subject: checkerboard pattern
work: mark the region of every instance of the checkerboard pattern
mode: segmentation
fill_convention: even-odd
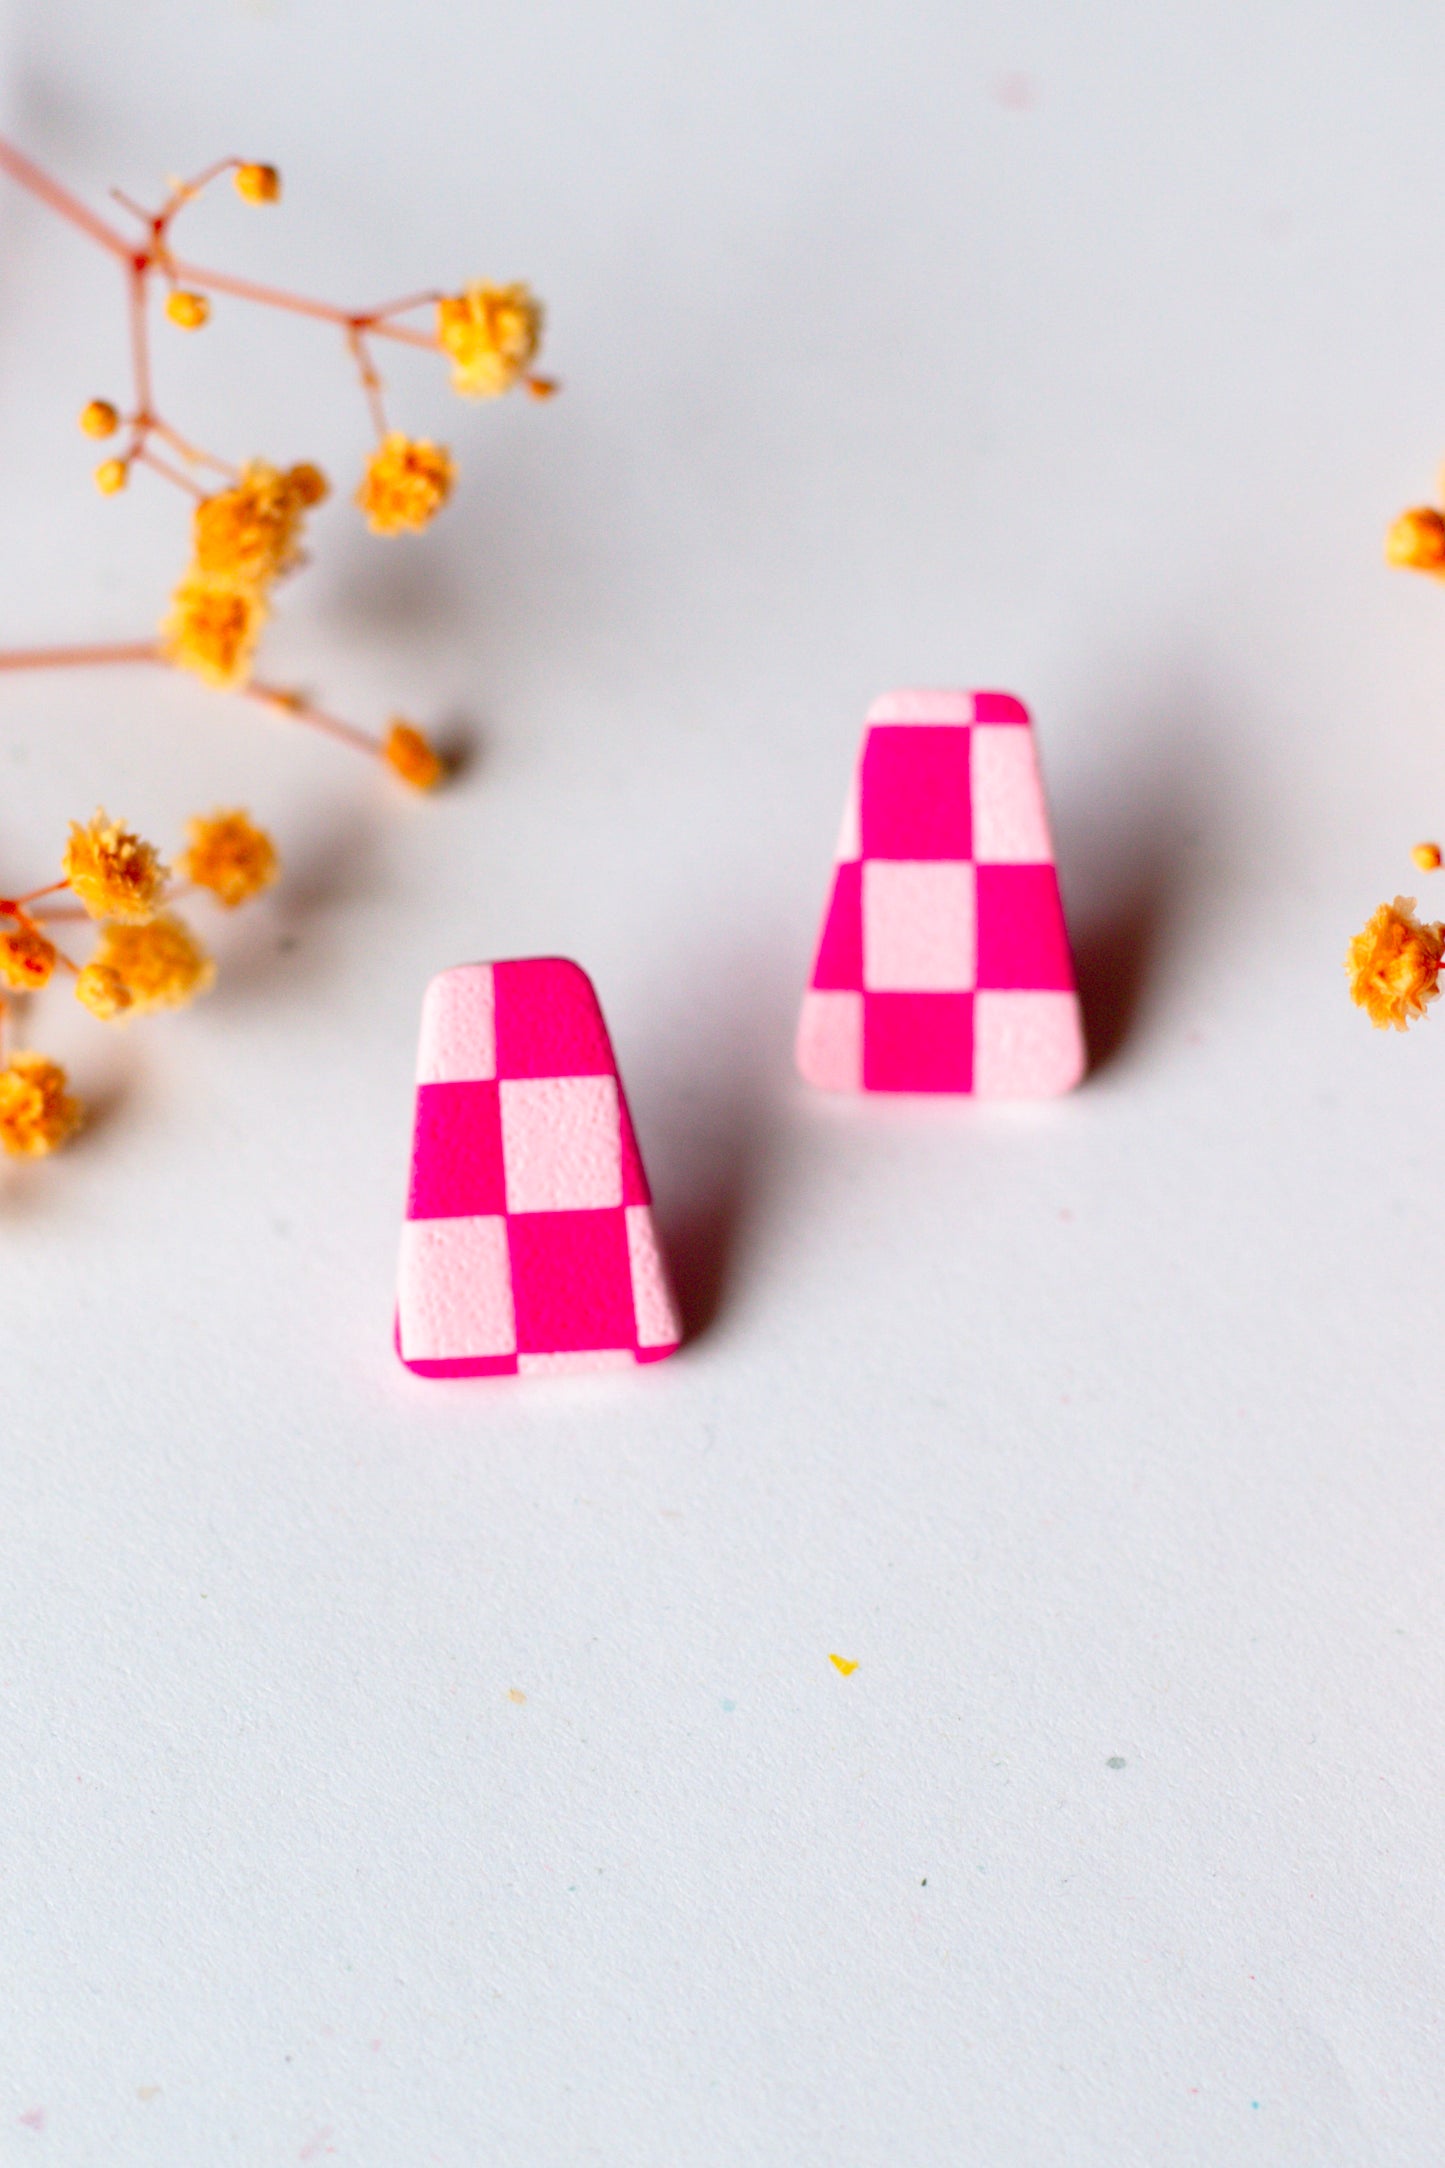
[[[970,1094],[997,1098],[1045,1097],[1069,1090],[1083,1074],[1086,1053],[1029,712],[1008,694],[908,690],[887,695],[871,707],[839,847],[835,877],[799,1026],[796,1061],[804,1078],[823,1089]]]
[[[399,1273],[397,1347],[404,1364],[423,1375],[454,1377],[633,1366],[673,1353],[681,1336],[652,1220],[650,1194],[600,1007],[588,977],[569,960],[543,959],[458,967],[431,980],[423,1006],[411,1175]]]

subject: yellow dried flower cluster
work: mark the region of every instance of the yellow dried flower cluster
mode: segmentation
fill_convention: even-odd
[[[208,988],[216,975],[213,962],[188,925],[168,907],[167,871],[154,847],[101,812],[88,825],[73,824],[62,860],[63,880],[29,895],[0,901],[0,967],[0,981],[19,991],[36,991],[49,982],[58,964],[74,974],[76,999],[98,1020],[112,1022],[184,1005]],[[236,908],[270,885],[279,867],[271,838],[238,808],[192,818],[179,867],[184,882],[210,893],[226,909]],[[17,1055],[0,1073],[0,1151],[36,1157],[64,1141],[81,1117],[77,1103],[67,1095],[65,1072],[38,1055]],[[68,891],[100,925],[98,944],[89,961],[78,967],[46,931],[47,899]]]
[[[1373,1026],[1405,1030],[1438,994],[1442,957],[1445,953],[1445,926],[1416,919],[1414,898],[1395,897],[1393,904],[1382,904],[1350,944],[1345,963],[1352,999],[1366,1011]]]
[[[211,581],[266,586],[301,562],[301,535],[305,514],[324,500],[330,490],[325,475],[312,463],[301,463],[283,472],[263,460],[249,462],[236,485],[216,493],[197,506],[193,523],[193,570]]]
[[[94,974],[85,988],[77,981],[77,995],[103,1020],[141,1015],[158,1009],[182,1006],[209,988],[215,978],[215,964],[182,919],[170,912],[161,912],[143,925],[109,924],[103,927],[98,951],[80,977]]]
[[[93,918],[139,923],[152,916],[168,873],[151,844],[115,823],[101,809],[86,827],[73,823],[61,866],[66,883]]]
[[[68,1078],[63,1067],[34,1052],[17,1052],[0,1071],[0,1150],[17,1157],[40,1157],[52,1152],[74,1132],[84,1116],[79,1102],[68,1093]]]
[[[477,282],[457,296],[443,297],[437,304],[437,338],[453,361],[453,387],[467,397],[492,397],[507,392],[527,370],[537,353],[542,333],[543,311],[525,283],[497,286]]]
[[[246,683],[255,649],[268,615],[270,586],[301,562],[301,536],[305,515],[329,493],[326,479],[317,466],[307,462],[284,471],[260,460],[249,463],[236,484],[201,501],[193,517],[193,558],[172,598],[170,611],[161,629],[167,658],[222,689]]]
[[[424,529],[447,501],[453,485],[455,468],[447,449],[428,440],[414,440],[397,431],[386,434],[370,457],[355,501],[365,514],[372,532],[385,535]]]
[[[10,988],[22,991],[38,991],[50,981],[57,958],[57,949],[33,924],[22,923],[0,934],[0,979]]]
[[[187,823],[188,846],[177,864],[183,879],[212,893],[225,909],[234,909],[252,898],[276,879],[279,859],[269,836],[252,822],[243,810],[230,810],[192,819]]]

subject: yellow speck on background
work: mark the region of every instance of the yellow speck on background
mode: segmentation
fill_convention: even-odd
[[[835,1653],[830,1652],[829,1660],[842,1675],[847,1676],[856,1671],[858,1667],[857,1661],[847,1659]]]
[[[508,1690],[508,1699],[515,1704],[524,1704],[526,1699],[525,1693],[520,1690],[514,1688]]]

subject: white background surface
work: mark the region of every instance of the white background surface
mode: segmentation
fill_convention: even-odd
[[[265,657],[368,726],[397,708],[472,737],[465,779],[431,803],[260,713],[156,674],[69,675],[0,687],[0,850],[12,887],[47,877],[66,821],[101,801],[171,845],[195,808],[243,801],[276,827],[290,870],[275,900],[219,930],[222,984],[194,1013],[110,1036],[56,995],[32,1026],[102,1110],[63,1162],[4,1173],[0,1540],[0,2160],[82,2168],[335,2160],[362,2168],[632,2168],[1434,2163],[1440,2146],[1445,1571],[1438,1305],[1444,1026],[1386,1042],[1345,1001],[1342,945],[1445,817],[1445,595],[1380,564],[1387,518],[1428,493],[1445,439],[1445,274],[1439,214],[1445,25],[1426,4],[610,4],[15,0],[3,46],[6,125],[93,200],[237,149],[283,167],[283,208],[195,212],[190,252],[345,300],[521,274],[548,298],[561,401],[464,407],[426,356],[391,360],[397,420],[452,443],[464,481],[426,538],[373,542],[347,502],[365,426],[330,334],[223,304],[204,339],[157,334],[167,405],[232,454],[319,458],[340,484]],[[408,1378],[388,1344],[419,999],[437,967],[542,950],[577,955],[603,993],[695,1338],[682,1358],[638,1377],[448,1388]],[[788,1048],[864,707],[907,682],[1006,685],[1035,706],[1099,1065],[1078,1097],[1049,1108],[831,1104],[791,1081]],[[102,258],[10,189],[0,196],[0,639],[136,637],[152,625],[185,552],[184,510],[157,485],[102,504],[72,415],[87,396],[125,393],[118,278]]]

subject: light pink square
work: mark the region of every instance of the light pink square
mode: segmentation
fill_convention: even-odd
[[[514,1352],[516,1338],[507,1228],[503,1216],[485,1216],[409,1221],[403,1225],[397,1311],[403,1360],[424,1361],[501,1356]]]
[[[971,990],[976,978],[976,919],[973,863],[957,860],[914,861],[865,859],[862,876],[863,980],[865,991],[958,992]]]
[[[882,723],[901,724],[907,723],[969,725],[974,716],[974,695],[954,689],[901,688],[879,697],[868,709],[866,720],[869,725]]]
[[[864,1007],[862,992],[808,990],[804,996],[796,1043],[796,1062],[803,1079],[821,1089],[844,1091],[862,1090]]]
[[[452,968],[432,979],[425,992],[420,1033],[417,1078],[419,1084],[490,1080],[496,1073],[495,1011],[493,971],[489,963]]]
[[[1086,1057],[1077,995],[1064,991],[982,991],[975,996],[973,1089],[977,1096],[991,1098],[1032,1098],[1058,1095],[1069,1091],[1083,1075]]]
[[[680,1341],[681,1333],[649,1208],[634,1205],[625,1212],[637,1341],[640,1348],[674,1345]]]
[[[503,1079],[500,1088],[502,1138],[508,1212],[583,1210],[619,1206],[622,1201],[621,1127],[616,1076],[591,1076]]]
[[[1014,726],[975,726],[971,742],[972,839],[974,860],[991,863],[1050,863],[1053,854],[1032,731]]]

